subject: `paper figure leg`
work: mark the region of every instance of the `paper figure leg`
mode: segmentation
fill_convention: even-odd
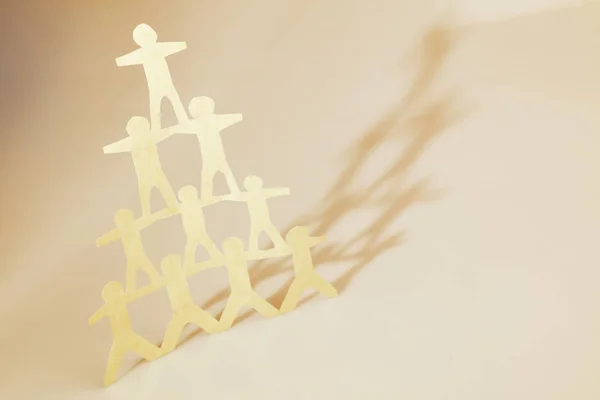
[[[229,189],[232,194],[235,194],[240,193],[240,190],[236,180],[231,169],[228,166],[227,168],[223,170],[223,176],[224,174]]]
[[[117,376],[118,370],[122,360],[125,352],[122,349],[117,341],[113,341],[110,350],[108,358],[106,370],[104,379],[104,383],[105,387],[112,385],[115,381]]]
[[[151,215],[151,208],[150,197],[153,186],[141,181],[140,177],[138,177],[138,182],[139,196],[141,203],[142,215],[146,217]]]
[[[150,259],[144,254],[139,266],[149,277],[152,283],[156,283],[160,280],[160,276],[154,266]]]
[[[206,249],[212,259],[216,259],[222,256],[218,248],[214,242],[210,239],[207,234],[205,234],[203,239],[200,240],[200,244]]]
[[[237,296],[232,293],[219,320],[220,330],[225,330],[230,328],[233,324],[243,304],[237,297]]]
[[[280,308],[280,312],[283,313],[289,312],[295,308],[297,304],[300,299],[303,292],[307,287],[306,283],[295,278],[289,288],[283,303]]]
[[[141,336],[137,334],[133,334],[133,344],[131,350],[147,360],[150,361],[154,360],[161,356],[161,350],[157,347]]]
[[[279,314],[279,310],[272,305],[266,300],[259,296],[258,294],[254,293],[248,304],[258,312],[265,317],[273,317]]]
[[[177,316],[173,316],[167,328],[163,342],[161,346],[161,350],[163,354],[165,354],[173,350],[176,346],[178,342],[186,322],[182,317]]]
[[[126,291],[127,293],[131,293],[135,291],[136,289],[136,283],[137,279],[138,267],[137,265],[131,262],[128,262],[128,264],[126,268]]]
[[[271,224],[267,224],[264,228],[265,233],[267,233],[267,234],[273,243],[275,247],[279,249],[283,249],[287,247],[287,246],[280,233],[275,226]]]
[[[137,275],[140,268],[147,274],[153,284],[160,280],[160,276],[147,256],[143,255],[137,262],[133,262],[129,261],[127,266],[126,275],[126,292],[130,293],[136,290],[137,286]]]
[[[178,204],[177,199],[173,190],[164,172],[160,171],[160,175],[157,186],[168,208],[174,211],[178,210]]]
[[[195,264],[195,257],[197,246],[197,241],[188,239],[185,248],[184,265],[187,267],[192,265]]]
[[[335,287],[315,272],[311,275],[310,286],[312,287],[327,297],[330,298],[337,297],[338,293]]]
[[[186,318],[191,322],[197,325],[207,333],[214,333],[219,330],[220,326],[217,320],[211,315],[207,312],[198,307],[192,307],[186,311]]]
[[[216,172],[213,168],[203,165],[201,177],[202,180],[201,185],[201,199],[210,199],[213,194],[213,185],[214,177]]]
[[[262,229],[261,229],[254,224],[254,221],[250,221],[250,232],[249,237],[248,248],[249,252],[256,251],[260,250],[259,249],[258,242],[259,237],[262,232]]]
[[[172,104],[176,117],[179,123],[185,122],[188,118],[187,113],[181,101],[178,93],[175,87],[172,87],[168,94],[166,96]]]
[[[157,93],[149,92],[150,106],[150,121],[152,130],[161,130],[161,103],[164,96],[155,94]]]

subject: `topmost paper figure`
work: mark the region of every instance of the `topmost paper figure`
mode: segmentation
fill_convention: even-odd
[[[180,123],[186,121],[188,118],[186,111],[181,101],[178,93],[173,83],[166,57],[184,50],[187,48],[186,42],[167,42],[157,43],[158,34],[148,24],[140,24],[133,31],[133,39],[141,47],[133,51],[116,59],[117,66],[143,65],[146,76],[149,91],[151,130],[161,129],[161,116],[160,110],[162,98],[166,97],[170,100],[177,118]]]

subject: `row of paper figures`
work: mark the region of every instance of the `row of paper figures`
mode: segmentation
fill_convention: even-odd
[[[119,367],[125,353],[131,351],[150,361],[168,353],[176,347],[184,327],[188,324],[196,324],[206,332],[215,333],[229,329],[233,324],[242,307],[249,306],[265,317],[271,317],[294,310],[303,292],[312,288],[331,298],[337,296],[337,290],[314,270],[310,249],[324,241],[324,237],[310,237],[306,226],[293,227],[285,236],[292,255],[295,276],[279,310],[253,290],[248,270],[247,261],[260,256],[258,251],[253,258],[244,249],[244,244],[241,239],[233,237],[226,239],[223,243],[223,256],[186,267],[182,265],[181,256],[172,254],[165,257],[161,262],[162,276],[155,276],[151,284],[138,290],[124,291],[121,282],[113,281],[106,284],[102,291],[102,298],[105,303],[88,321],[91,326],[104,317],[109,317],[113,338],[105,375],[105,386],[109,386],[115,381]],[[166,288],[173,314],[160,347],[153,344],[135,332],[132,326],[127,308],[128,304],[163,287]],[[230,293],[225,309],[218,320],[195,304],[191,296],[188,281],[189,276],[205,269],[223,266],[227,267],[230,289]],[[274,252],[271,257],[282,256],[286,254]]]
[[[134,29],[133,36],[140,48],[116,60],[119,66],[140,64],[144,66],[150,94],[150,122],[144,117],[132,117],[125,128],[129,136],[103,148],[105,153],[131,152],[137,177],[142,211],[142,216],[136,220],[132,211],[123,208],[115,213],[115,228],[97,240],[99,247],[120,239],[126,259],[126,288],[118,281],[107,282],[101,293],[105,303],[89,320],[90,326],[105,317],[109,317],[113,338],[105,376],[105,386],[113,384],[124,353],[132,351],[149,360],[162,356],[175,348],[185,324],[194,323],[210,334],[230,328],[242,307],[249,306],[268,318],[293,309],[306,289],[313,287],[328,297],[337,296],[337,290],[314,271],[310,248],[324,241],[325,237],[310,237],[307,227],[298,226],[291,229],[284,240],[271,221],[267,204],[267,198],[289,194],[289,190],[284,188],[265,189],[260,177],[248,176],[244,181],[245,192],[240,191],[226,159],[220,135],[220,131],[242,120],[241,114],[214,115],[214,101],[207,97],[194,97],[189,104],[190,120],[187,115],[172,81],[166,61],[167,56],[185,49],[185,42],[171,43],[157,43],[157,35],[147,24],[141,24]],[[196,134],[200,143],[202,159],[201,195],[192,184],[181,188],[176,197],[162,169],[158,155],[157,144],[175,133]],[[293,259],[295,278],[279,311],[253,290],[248,271],[247,261],[285,256],[290,254]],[[161,347],[155,346],[135,332],[131,324],[127,308],[127,304],[164,287],[167,291],[173,313]],[[221,252],[208,234],[205,225],[203,208],[225,200],[246,202],[250,217],[250,236],[247,250],[241,238],[231,238],[224,240]],[[184,259],[177,255],[169,255],[161,261],[162,276],[158,272],[144,250],[140,232],[158,220],[180,213],[187,238]],[[204,269],[226,266],[229,275],[230,295],[219,321],[193,303],[188,284],[188,277]],[[160,125],[160,103],[165,96],[172,102],[179,124],[163,130]],[[224,174],[231,194],[213,197],[213,180],[217,172]],[[151,214],[150,195],[153,188],[158,188],[167,205],[164,210]],[[258,246],[259,235],[264,232],[270,237],[274,245],[273,250],[260,250]],[[151,283],[141,289],[136,289],[136,277],[140,269],[148,275]],[[203,246],[211,257],[207,260],[197,263],[195,259],[197,246]]]

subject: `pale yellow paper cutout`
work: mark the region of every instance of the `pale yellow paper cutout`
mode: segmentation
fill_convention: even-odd
[[[151,132],[148,120],[143,117],[137,116],[131,118],[127,124],[126,131],[130,136],[103,148],[105,154],[131,152],[132,157],[138,181],[139,194],[143,216],[150,216],[151,212],[150,196],[153,188],[158,188],[166,204],[168,209],[174,213],[178,211],[177,200],[173,190],[167,178],[162,169],[156,144],[170,135],[170,131],[166,130]]]
[[[330,298],[336,297],[338,293],[334,286],[319,275],[314,269],[311,252],[311,248],[325,241],[326,236],[310,237],[307,226],[296,226],[289,231],[286,236],[287,242],[291,250],[293,261],[295,277],[280,308],[280,313],[285,313],[290,311],[295,308],[303,292],[310,288],[315,289]]]
[[[88,321],[90,326],[95,324],[101,319],[108,316],[110,320],[110,325],[113,335],[113,341],[109,353],[104,381],[104,385],[108,387],[116,380],[118,370],[124,355],[129,351],[134,352],[149,361],[156,359],[161,356],[161,350],[138,334],[133,329],[127,308],[128,303],[147,294],[144,292],[130,295],[126,295],[123,291],[123,287],[120,282],[112,281],[105,285],[102,291],[102,298],[105,303]]]
[[[140,47],[132,52],[117,58],[115,63],[119,66],[143,65],[149,91],[150,109],[150,118],[153,131],[161,128],[161,103],[163,98],[168,98],[172,105],[177,118],[180,123],[188,119],[187,114],[172,80],[166,57],[182,51],[187,48],[186,42],[157,42],[158,35],[148,24],[139,24],[133,31],[133,39]]]
[[[183,268],[181,257],[177,255],[169,255],[162,260],[161,265],[168,295],[174,315],[167,328],[161,349],[162,354],[170,352],[175,348],[178,342],[182,331],[188,323],[194,323],[208,333],[213,333],[219,330],[219,323],[215,318],[195,304],[192,299],[187,279],[188,275],[186,270]]]
[[[221,136],[221,131],[243,119],[242,114],[224,114],[218,115],[214,113],[215,104],[211,98],[204,96],[194,98],[190,101],[189,108],[192,119],[173,127],[168,128],[171,132],[182,134],[195,134],[199,141],[202,159],[201,188],[201,199],[207,199],[212,198],[214,178],[217,172],[223,173],[228,186],[231,193],[239,193],[240,191],[237,183],[226,158]]]
[[[261,233],[266,233],[269,237],[277,250],[283,254],[288,251],[287,246],[280,233],[271,221],[267,200],[270,198],[291,194],[289,188],[272,188],[264,189],[262,179],[257,176],[247,176],[244,181],[244,186],[247,191],[229,195],[222,196],[222,200],[242,201],[247,203],[250,220],[250,230],[248,246],[249,253],[259,252],[258,240]]]
[[[286,236],[287,244],[271,221],[267,199],[290,194],[287,188],[264,188],[260,177],[250,176],[243,181],[246,192],[241,192],[227,161],[220,131],[241,121],[242,114],[214,114],[214,100],[207,97],[194,97],[189,104],[190,120],[173,83],[165,57],[186,49],[186,42],[168,43],[157,43],[157,33],[146,24],[140,24],[134,30],[133,35],[140,48],[115,60],[119,66],[142,64],[144,68],[150,95],[150,123],[145,117],[134,117],[129,120],[126,130],[129,136],[103,148],[105,154],[131,152],[138,180],[142,217],[136,220],[130,210],[119,210],[115,216],[116,228],[97,240],[97,246],[121,239],[127,263],[126,292],[119,282],[109,282],[101,293],[106,304],[89,319],[90,326],[105,316],[110,316],[113,339],[105,376],[106,387],[114,382],[123,354],[132,350],[150,361],[175,349],[185,324],[195,323],[211,334],[231,328],[242,306],[250,306],[267,318],[294,309],[304,289],[313,287],[330,297],[337,296],[337,291],[314,271],[310,249],[322,241],[324,237],[310,238],[306,227],[295,228]],[[197,134],[203,160],[201,194],[192,186],[182,187],[176,197],[161,167],[157,144],[174,134]],[[158,348],[133,331],[127,309],[127,304],[165,286],[171,303],[173,317],[166,330],[162,346]],[[291,253],[294,261],[295,277],[280,311],[253,290],[247,266],[247,261],[284,256]],[[250,218],[250,233],[247,253],[243,241],[237,238],[224,240],[221,253],[206,231],[203,208],[223,200],[246,202]],[[146,254],[139,232],[160,219],[172,216],[181,213],[183,227],[187,237],[183,265],[181,256],[169,255],[161,261],[162,276],[160,276]],[[219,321],[193,303],[187,279],[191,275],[207,269],[223,266],[227,268],[230,287],[230,296]],[[160,108],[163,97],[170,99],[178,120],[178,125],[162,129]],[[213,184],[217,171],[224,175],[231,194],[220,196],[213,196]],[[151,214],[150,194],[153,188],[158,188],[168,207]],[[140,268],[150,276],[151,284],[136,291],[136,277]],[[274,249],[259,251],[258,240],[262,232],[266,233],[274,244]],[[211,259],[198,263],[194,260],[198,244],[206,248]]]
[[[220,319],[221,329],[224,330],[229,329],[233,324],[240,310],[244,306],[250,306],[265,317],[272,317],[278,315],[279,311],[265,299],[261,297],[253,290],[248,271],[246,255],[244,251],[244,242],[238,238],[233,237],[226,239],[223,243],[223,250],[225,258],[225,264],[228,271],[230,290],[230,296]]]
[[[198,245],[204,246],[212,259],[221,259],[222,255],[217,247],[208,234],[206,228],[203,207],[210,204],[201,201],[198,197],[198,191],[193,185],[188,185],[183,187],[179,190],[178,195],[180,202],[179,207],[182,219],[183,226],[187,239],[185,250],[184,264],[187,268],[195,263],[195,256]]]
[[[192,264],[194,265],[185,266],[188,276],[194,275],[200,272],[205,270],[224,266],[225,262],[224,257],[212,258],[199,263]]]
[[[140,268],[146,273],[154,284],[160,283],[160,276],[145,251],[141,238],[140,231],[150,225],[155,221],[151,218],[141,218],[136,221],[132,211],[127,209],[120,209],[115,214],[114,220],[116,228],[96,240],[97,247],[100,247],[112,242],[120,239],[125,254],[126,262],[126,290],[128,294],[136,289],[137,274]]]

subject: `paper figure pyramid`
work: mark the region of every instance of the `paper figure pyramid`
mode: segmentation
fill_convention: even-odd
[[[228,164],[220,135],[222,130],[243,120],[241,114],[216,114],[214,101],[206,96],[191,99],[187,112],[171,79],[166,57],[186,49],[186,42],[158,42],[156,32],[147,24],[140,24],[133,30],[133,38],[139,48],[115,60],[118,66],[142,65],[147,79],[150,101],[150,120],[140,116],[131,117],[126,126],[128,137],[104,147],[104,154],[131,153],[137,176],[142,215],[137,217],[128,209],[118,210],[114,216],[115,228],[96,240],[99,247],[120,240],[125,256],[125,285],[117,281],[107,282],[102,291],[103,306],[88,320],[91,325],[108,316],[113,336],[104,382],[109,387],[115,380],[124,353],[131,351],[148,360],[153,360],[175,349],[183,329],[189,323],[196,324],[209,334],[230,329],[241,307],[250,306],[267,318],[293,310],[305,289],[314,288],[330,298],[337,295],[337,290],[314,271],[311,255],[311,248],[323,242],[325,237],[311,237],[307,227],[299,226],[292,228],[284,239],[270,220],[267,199],[290,194],[288,188],[264,188],[262,179],[256,176],[246,176],[241,190]],[[192,134],[197,136],[202,155],[201,191],[190,185],[180,188],[176,195],[161,167],[156,145],[175,134]],[[257,294],[253,289],[247,269],[248,261],[292,255],[295,277],[279,310]],[[161,346],[154,345],[133,330],[127,308],[128,304],[162,288],[166,289],[173,313]],[[249,213],[250,229],[248,242],[234,237],[226,239],[219,248],[209,236],[204,219],[204,208],[222,201],[245,202]],[[209,268],[226,267],[229,277],[230,295],[219,321],[193,303],[187,280],[189,276]],[[146,254],[139,232],[158,221],[179,214],[187,239],[183,255],[167,254],[160,262],[161,274]],[[165,96],[170,102],[178,120],[177,126],[161,128],[160,105]],[[213,179],[218,172],[225,176],[231,194],[213,197]],[[151,214],[150,194],[154,187],[158,189],[167,205],[166,209]],[[275,245],[272,250],[260,250],[258,244],[259,235],[264,231]],[[136,287],[136,278],[140,270],[148,275],[152,284],[141,288]],[[208,260],[197,262],[194,255],[198,246],[204,247],[210,256]]]

